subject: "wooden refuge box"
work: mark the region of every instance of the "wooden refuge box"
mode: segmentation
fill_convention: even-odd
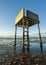
[[[38,32],[39,30],[38,34],[39,32],[40,45],[41,51],[42,49],[42,41],[40,32],[39,19],[38,15],[28,10],[26,12],[26,17],[25,14],[25,10],[23,8],[16,17],[15,22],[15,42],[14,46],[16,49],[16,40],[17,30],[17,26],[19,26],[23,28],[23,32],[22,45],[23,52],[25,48],[24,46],[26,41],[27,45],[27,49],[29,52],[29,41],[30,43],[29,38],[29,27],[34,25],[37,24],[38,24]],[[26,27],[26,31],[25,30]],[[25,34],[26,33],[26,36]]]
[[[15,21],[15,25],[20,26],[24,27],[22,26],[26,27],[28,23],[28,27],[34,25],[38,23],[39,21],[38,15],[28,10],[26,12],[26,17],[25,14],[25,10],[23,8],[16,17]]]

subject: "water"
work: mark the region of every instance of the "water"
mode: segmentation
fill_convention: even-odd
[[[32,63],[30,65],[32,65],[36,63],[36,65],[38,65],[39,64],[42,65],[43,64],[44,65],[44,62],[46,64],[46,42],[43,42],[43,50],[42,53],[44,57],[44,60],[43,57],[41,58],[41,49],[40,49],[40,43],[39,42],[35,42],[37,40],[35,39],[35,41],[32,42],[31,40],[31,43],[29,43],[29,49],[30,49],[31,56],[30,54],[28,55],[28,54],[24,54],[24,55],[21,53],[20,55],[17,56],[18,59],[19,59],[19,61],[21,61],[21,62],[18,62],[18,60],[16,60],[16,57],[14,58],[15,62],[18,62],[18,64],[20,63],[20,64],[23,63],[22,57],[24,57],[25,60],[24,60],[24,63],[28,63],[23,65],[25,65],[29,64],[28,62]],[[8,63],[11,63],[11,57],[13,59],[12,57],[13,57],[14,54],[14,39],[2,39],[0,40],[0,65],[2,65],[4,63],[4,65],[7,63],[9,65]],[[20,53],[22,51],[22,42],[19,42],[17,40],[16,51],[17,51],[17,53]],[[8,59],[10,59],[9,61]],[[30,59],[32,60],[30,61]],[[1,64],[1,62],[3,63]],[[25,47],[26,50],[26,47]],[[20,55],[22,55],[20,56]],[[5,60],[6,59],[6,61]],[[8,60],[8,62],[7,61]],[[21,40],[21,39],[20,39]],[[33,39],[32,39],[33,40]],[[44,40],[43,41],[44,41]],[[32,59],[31,58],[32,58]],[[13,61],[14,62],[14,61]],[[41,62],[40,62],[41,61]],[[13,64],[14,65],[14,64]],[[15,65],[16,65],[16,64]]]
[[[10,53],[10,52],[13,52],[13,47],[14,47],[14,39],[3,39],[3,40],[0,40],[0,54],[3,54],[4,53],[5,54],[6,52],[8,53],[9,52]],[[31,43],[29,43],[30,52],[36,52],[36,53],[40,52],[40,43],[37,42],[36,44],[35,42],[31,42]],[[16,48],[17,52],[21,51],[22,48],[22,42],[17,42]],[[43,52],[46,53],[46,43],[43,42]],[[8,51],[8,52],[7,52]]]

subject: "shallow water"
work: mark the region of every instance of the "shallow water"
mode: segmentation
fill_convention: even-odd
[[[12,52],[13,50],[14,44],[14,40],[10,39],[11,40],[7,39],[8,40],[4,39],[6,40],[1,40],[0,43],[0,53],[7,51]],[[36,53],[40,52],[41,48],[40,50],[40,43],[38,43],[32,42],[34,43],[29,43],[29,46],[30,52],[36,52]],[[16,49],[17,52],[21,51],[22,47],[22,42],[17,42]],[[43,47],[43,52],[46,53],[46,43],[42,43]],[[25,48],[26,48],[26,47],[25,46]]]
[[[25,60],[24,61],[25,64],[28,61],[30,63],[31,62],[31,65],[35,64],[35,63],[38,65],[40,63],[42,65],[43,64],[44,65],[44,63],[41,63],[41,62],[46,62],[46,60],[45,61],[43,61],[43,56],[46,59],[46,43],[42,43],[43,46],[42,54],[41,54],[40,43],[35,43],[34,41],[33,43],[29,43],[29,52],[30,52],[29,54],[26,54],[27,52],[24,52],[24,56],[23,53],[20,52],[22,51],[22,42],[17,42],[17,45],[16,45],[16,52],[17,52],[17,55],[18,55],[17,58],[19,59],[20,62],[18,62],[18,60],[17,61],[18,63],[22,62],[21,63],[23,63],[22,57],[24,57]],[[4,62],[5,57],[6,58],[6,62],[7,62],[7,60],[11,63],[10,61],[11,61],[11,58],[13,57],[14,54],[14,40],[11,39],[9,40],[9,39],[6,40],[6,39],[5,40],[2,40],[0,42],[0,64],[2,65],[3,63],[1,64],[1,62]],[[27,51],[26,49],[27,47],[25,46],[25,50]],[[41,55],[43,55],[41,60]],[[16,57],[13,59],[16,60]],[[8,56],[10,60],[8,60]],[[24,65],[28,65],[28,63]],[[18,55],[19,52],[20,54]],[[18,57],[19,56],[19,58]],[[27,57],[29,57],[27,58]],[[31,54],[31,55],[30,55]],[[31,60],[31,61],[30,61]],[[5,65],[5,64],[4,64]],[[13,64],[14,65],[14,64]],[[16,64],[15,65],[16,65]],[[30,64],[29,64],[30,65]]]

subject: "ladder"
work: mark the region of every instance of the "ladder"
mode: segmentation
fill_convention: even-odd
[[[25,50],[25,46],[27,46],[27,51],[29,51],[29,27],[27,26],[28,27],[23,27],[23,34],[22,45],[22,50],[24,51]]]

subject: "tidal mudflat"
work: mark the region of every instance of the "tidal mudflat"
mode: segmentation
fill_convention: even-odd
[[[30,48],[29,53],[26,49],[26,48],[25,46],[25,50],[26,51],[22,52],[22,42],[18,42],[16,46],[16,50],[14,55],[14,40],[12,39],[9,40],[9,39],[5,40],[0,40],[0,65],[46,65],[46,43],[43,43],[43,49],[41,53],[40,44],[41,43],[37,43],[33,42],[32,44],[32,41],[29,45],[29,50]]]

